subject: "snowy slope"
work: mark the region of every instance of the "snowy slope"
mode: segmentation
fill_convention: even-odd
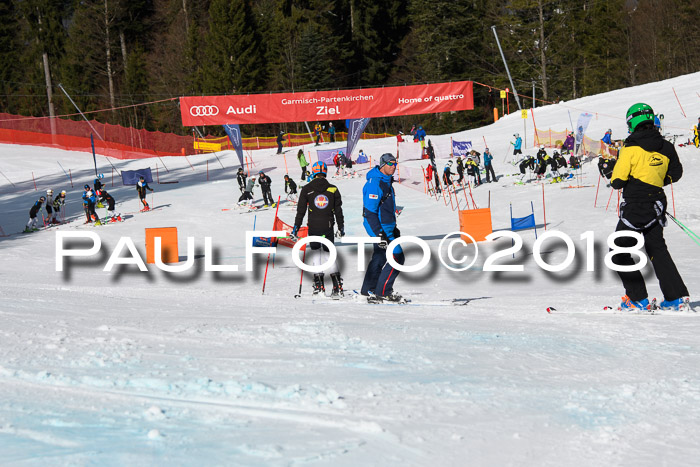
[[[594,208],[596,187],[571,189],[545,184],[547,229],[564,232],[576,242],[576,263],[562,273],[545,273],[533,261],[534,231],[523,231],[524,249],[508,262],[525,265],[523,273],[491,273],[480,270],[486,255],[511,245],[509,240],[480,245],[479,261],[467,272],[450,272],[433,258],[427,271],[399,276],[395,288],[415,301],[404,308],[310,299],[307,275],[304,279],[304,296],[294,300],[300,277],[288,250],[281,250],[268,274],[266,294],[261,294],[265,256],[251,273],[245,273],[245,230],[272,228],[274,210],[244,214],[231,209],[239,194],[234,179],[236,156],[229,152],[213,155],[182,158],[111,162],[120,170],[150,166],[167,184],[155,184],[152,213],[139,213],[135,189],[111,183],[111,164],[98,155],[99,168],[127,221],[99,228],[83,227],[79,198],[82,184],[92,182],[92,158],[89,154],[2,144],[0,158],[0,225],[9,237],[0,237],[0,449],[2,464],[35,465],[481,465],[694,465],[700,454],[694,435],[700,427],[700,317],[693,314],[651,316],[593,313],[618,302],[623,290],[616,275],[604,268],[605,240],[616,226],[616,195],[606,211],[611,190],[602,185]],[[598,113],[587,134],[596,140],[610,127],[616,139],[625,136],[624,115],[628,106],[641,100],[665,115],[666,132],[687,135],[700,114],[697,74],[535,109],[538,127],[562,131],[583,111]],[[147,274],[132,266],[116,267],[110,274],[102,269],[121,236],[129,236],[145,259],[144,227],[178,227],[180,256],[186,256],[186,236],[195,237],[195,268],[182,274],[165,273],[150,265]],[[396,187],[402,235],[421,236],[436,254],[441,237],[459,227],[457,214],[409,181]],[[517,215],[527,215],[533,200],[540,236],[543,232],[542,185],[515,186],[510,176],[474,189],[475,202],[483,208],[491,201],[494,230],[508,230],[510,203]],[[430,135],[440,155],[447,155],[450,137],[472,140],[479,152],[488,141],[499,176],[516,171],[502,161],[514,131],[523,134],[523,120],[515,113],[494,124],[453,135]],[[700,233],[699,150],[677,147],[685,168],[684,178],[673,187],[677,218]],[[30,206],[45,188],[69,190],[69,225],[28,235],[21,234]],[[667,243],[697,308],[700,282],[699,248],[673,223],[666,230]],[[56,231],[99,233],[103,252],[93,260],[73,260],[65,272],[55,272]],[[361,178],[335,180],[342,193],[348,234],[362,236]],[[283,194],[284,159],[268,150],[254,152],[255,170],[265,169],[273,179],[273,195]],[[339,250],[346,291],[359,288],[364,274],[357,271],[356,247],[343,245]],[[212,237],[217,264],[239,264],[239,273],[213,273],[204,271],[204,239]],[[597,244],[595,272],[586,272],[584,232],[593,230]],[[396,139],[363,141],[361,147],[374,157],[396,149]],[[405,161],[416,152],[414,143],[400,143],[404,173],[422,166],[420,161]],[[566,256],[562,243],[545,242],[546,260],[555,265]],[[585,165],[583,185],[597,184],[596,166]],[[293,151],[286,153],[290,175],[299,178]],[[283,203],[279,216],[291,224],[295,210]],[[661,297],[652,272],[647,280],[651,297]],[[409,248],[408,263],[418,262],[419,250]],[[546,314],[547,306],[578,313]],[[673,94],[674,88],[684,108],[684,118]]]

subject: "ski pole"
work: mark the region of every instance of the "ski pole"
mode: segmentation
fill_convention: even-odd
[[[669,213],[666,213],[684,232],[687,235],[697,244],[700,246],[700,236],[691,230],[686,226],[680,222],[677,218]]]
[[[300,276],[300,278],[299,292],[296,296],[295,294],[295,298],[300,298],[301,296],[302,289],[303,275],[304,272],[302,268]],[[304,250],[302,261],[303,262],[305,261],[305,257],[306,249],[305,247]]]
[[[508,155],[508,154],[510,151],[510,146],[514,145],[513,144],[512,142],[509,142],[509,144],[507,152],[505,157],[504,158],[503,162],[505,163],[507,159]]]

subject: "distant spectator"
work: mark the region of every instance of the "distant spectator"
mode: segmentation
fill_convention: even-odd
[[[425,152],[425,144],[426,133],[422,126],[419,125],[415,137],[417,138],[421,145],[421,157]]]
[[[335,142],[335,128],[332,122],[329,123],[329,128],[328,130],[330,138],[330,142],[333,143]]]
[[[498,181],[494,171],[492,163],[493,157],[488,148],[486,148],[483,155],[483,159],[486,175],[486,182],[489,183],[492,181]]]
[[[698,149],[700,146],[700,118],[699,116],[697,125],[695,125],[694,130],[694,144]]]
[[[514,149],[513,156],[517,155],[522,154],[522,139],[517,132],[513,136],[515,139],[515,141],[511,143],[513,145]]]
[[[570,132],[564,142],[562,146],[562,150],[565,151],[571,152],[574,148],[574,144],[575,140],[573,132]]]
[[[315,146],[319,146],[322,135],[322,128],[319,122],[317,122],[314,127],[315,137]]]
[[[284,131],[280,131],[278,135],[276,140],[278,147],[277,155],[282,153],[284,137]]]
[[[308,163],[305,157],[303,149],[299,149],[297,156],[302,172],[301,177],[301,181],[305,181],[307,176],[307,169]]]
[[[429,141],[428,139],[427,153],[432,165],[435,165],[435,152],[430,139]]]
[[[611,145],[612,143],[612,130],[610,129],[608,129],[605,134],[603,138],[600,140],[602,141],[608,145]]]

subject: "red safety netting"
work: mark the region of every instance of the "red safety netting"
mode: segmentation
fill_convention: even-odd
[[[190,155],[193,151],[193,137],[131,128],[91,121],[94,131],[87,122],[56,118],[52,119],[44,117],[24,117],[0,112],[0,142],[6,143],[53,147],[69,150],[91,152],[90,134],[96,132],[94,139],[96,152],[119,159],[134,159],[158,156],[183,156],[183,149]]]
[[[101,123],[94,120],[90,122],[94,130],[87,122],[58,118],[51,119],[46,117],[26,117],[4,113],[0,113],[0,143],[31,145],[57,148],[76,151],[91,152],[90,134],[95,132],[94,141],[96,152],[103,155],[120,159],[137,159],[158,156],[178,156],[203,152],[194,148],[195,141],[221,144],[221,150],[233,150],[232,145],[227,137],[201,139],[190,136],[186,136]],[[243,138],[243,147],[246,150],[277,148],[276,137],[251,137]],[[289,147],[313,143],[314,139],[308,133],[298,134],[285,134],[284,146]],[[388,134],[373,134],[363,133],[360,139],[371,139],[395,136]],[[347,132],[336,132],[336,141],[346,141]],[[329,133],[323,132],[322,137],[325,142],[330,141]]]

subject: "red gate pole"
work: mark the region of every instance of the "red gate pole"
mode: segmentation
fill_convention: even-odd
[[[609,198],[609,200],[606,206],[606,211],[608,210],[609,206],[609,205],[611,201],[612,196],[615,190],[614,188],[611,188],[611,192]]]
[[[37,187],[33,171],[32,172],[32,177],[34,182],[35,190],[36,191],[37,191]]]
[[[597,203],[598,191],[599,189],[601,176],[599,172],[599,177],[596,191],[596,195],[594,203],[594,208],[595,208]],[[580,182],[579,183],[580,185]]]
[[[268,253],[268,255],[266,267],[263,284],[262,291],[263,295],[264,294],[268,269],[270,257],[270,253]],[[279,209],[279,205],[281,198],[279,195],[275,214],[275,221],[277,218]],[[273,225],[273,230],[274,228],[274,223]],[[303,275],[303,271],[302,269],[302,273]]]
[[[471,188],[471,184],[469,181],[468,183],[470,195],[470,197],[472,201],[474,208],[474,209],[478,209],[478,208],[474,200]]]

